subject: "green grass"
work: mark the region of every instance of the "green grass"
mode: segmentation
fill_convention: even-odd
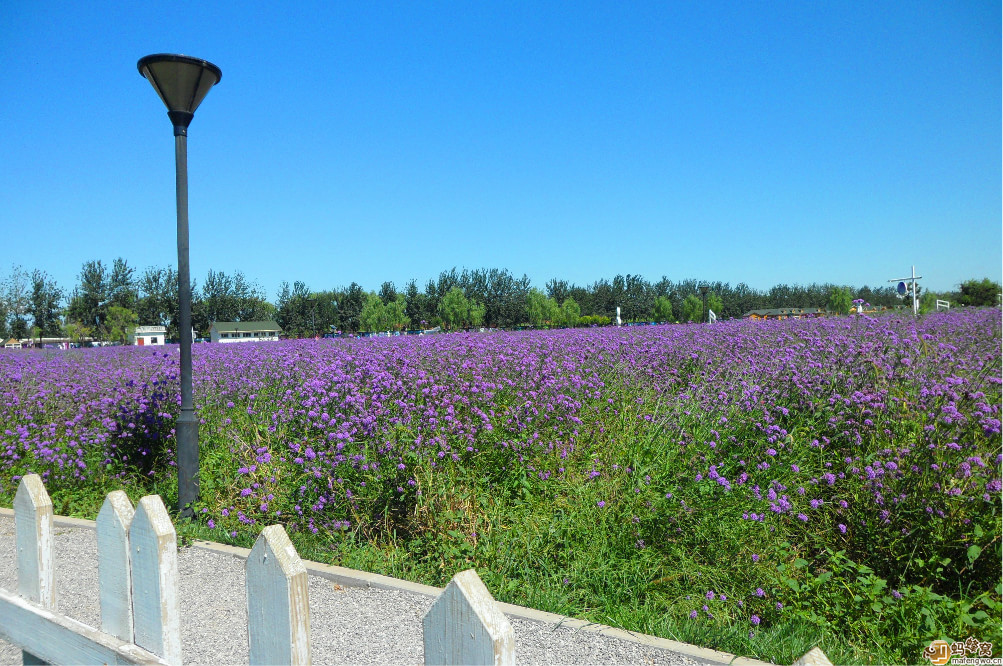
[[[526,474],[499,475],[474,463],[425,472],[421,495],[396,520],[342,532],[293,531],[290,536],[303,558],[441,586],[459,571],[473,566],[498,600],[779,663],[791,663],[817,644],[836,663],[902,663],[928,643],[928,630],[907,626],[926,609],[933,629],[950,636],[967,636],[974,627],[965,623],[980,610],[999,619],[998,590],[967,608],[920,585],[906,599],[912,611],[894,611],[888,582],[837,553],[809,553],[758,523],[713,519],[736,514],[738,498],[706,485],[687,483],[693,452],[660,444],[666,433],[638,431],[625,419],[611,437],[621,445],[596,444],[591,455],[567,463],[567,474],[544,483]],[[90,486],[52,491],[56,514],[95,519],[106,492],[123,486],[135,503],[144,494],[157,493],[173,511],[177,500],[175,476],[159,473],[155,479],[110,480]],[[218,507],[233,503],[232,460],[216,440],[203,441],[201,505],[218,516]],[[200,538],[250,548],[261,526],[229,523],[226,530],[208,528],[202,516],[176,523],[181,544]],[[764,585],[770,599],[784,598],[784,613],[762,610],[762,628],[749,626],[750,591]],[[704,589],[726,594],[729,602],[708,601],[711,616],[701,610],[694,621],[687,614],[701,607]],[[601,459],[604,475],[591,481],[587,478],[595,459]],[[682,500],[690,511],[672,512],[666,507]],[[761,558],[757,573],[751,565],[752,544]],[[998,636],[984,626],[981,636]],[[746,610],[736,607],[737,599],[745,600]]]

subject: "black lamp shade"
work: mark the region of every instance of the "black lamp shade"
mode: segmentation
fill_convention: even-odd
[[[156,54],[144,57],[138,61],[138,69],[141,75],[148,79],[168,109],[168,114],[175,126],[187,127],[194,113],[211,88],[221,80],[221,69],[205,60],[182,55],[166,54]]]

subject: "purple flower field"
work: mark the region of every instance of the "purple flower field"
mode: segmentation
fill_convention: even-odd
[[[452,557],[492,569],[484,544],[505,541],[499,512],[527,502],[555,525],[558,507],[573,527],[587,522],[607,531],[629,559],[652,569],[645,592],[664,613],[686,623],[733,623],[758,631],[807,606],[808,595],[824,595],[829,575],[874,576],[891,586],[880,603],[907,603],[909,589],[983,600],[991,610],[999,597],[1001,470],[1001,338],[999,309],[973,309],[926,316],[828,319],[385,338],[194,346],[194,386],[202,427],[202,521],[221,539],[272,522],[335,544],[350,538],[379,544],[394,534],[410,539],[432,531],[459,548]],[[172,423],[179,409],[178,348],[167,347],[0,353],[0,496],[9,502],[18,478],[29,471],[40,473],[53,493],[90,484],[164,487],[173,467]],[[674,579],[683,557],[694,568],[718,563],[720,580]],[[574,563],[557,554],[551,573],[566,585]],[[589,540],[575,528],[564,534],[566,547]]]

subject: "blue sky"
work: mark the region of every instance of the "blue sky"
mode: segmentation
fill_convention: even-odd
[[[356,281],[374,291],[383,280],[425,282],[448,267],[497,267],[528,275],[539,288],[555,276],[583,285],[619,274],[743,282],[762,290],[783,282],[884,286],[916,267],[927,289],[946,290],[971,277],[1001,278],[1001,7],[999,2],[404,2],[400,3],[0,2],[0,118],[5,132],[0,170],[0,278],[15,264],[44,270],[70,290],[84,260],[125,258],[138,269],[176,264],[173,136],[163,105],[135,67],[140,56],[161,52],[186,53],[218,64],[224,75],[197,112],[188,134],[192,275],[201,282],[208,270],[242,271],[274,297],[281,280],[301,280],[317,291]]]

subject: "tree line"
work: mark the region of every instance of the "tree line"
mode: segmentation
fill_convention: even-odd
[[[213,322],[275,320],[290,338],[331,333],[441,328],[448,330],[475,327],[503,328],[608,324],[616,319],[618,306],[622,322],[666,322],[705,321],[707,307],[720,319],[737,318],[752,310],[776,308],[824,308],[846,314],[855,301],[888,307],[909,305],[909,296],[902,300],[893,287],[854,287],[834,284],[778,285],[766,291],[720,281],[672,280],[664,276],[655,283],[631,274],[602,278],[584,286],[553,278],[541,289],[535,288],[526,274],[518,278],[505,268],[459,269],[453,268],[420,286],[413,278],[399,289],[393,282],[384,282],[377,291],[368,291],[354,281],[347,286],[317,291],[300,281],[280,283],[274,303],[268,300],[264,289],[239,271],[232,274],[210,270],[203,281],[192,280],[192,317],[197,336],[206,337]],[[84,261],[72,290],[64,290],[45,271],[14,266],[0,282],[0,337],[32,338],[53,337],[125,341],[135,325],[166,325],[168,339],[178,339],[177,270],[173,267],[149,267],[140,272],[118,257],[108,266],[100,260]],[[1001,286],[987,278],[963,282],[956,291],[943,293],[920,291],[921,312],[934,310],[937,299],[968,306],[998,305]]]

